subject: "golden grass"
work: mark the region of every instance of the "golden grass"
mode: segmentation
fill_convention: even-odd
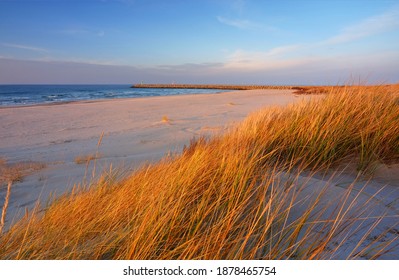
[[[399,92],[397,87],[346,87],[332,90],[323,100],[304,102],[284,108],[265,109],[251,115],[241,124],[224,135],[210,139],[200,138],[194,141],[179,155],[166,157],[156,164],[145,166],[119,181],[113,172],[105,173],[94,187],[84,190],[76,189],[55,202],[41,215],[36,214],[22,220],[0,237],[0,258],[5,259],[311,259],[354,258],[367,254],[367,258],[377,258],[386,252],[393,240],[380,243],[376,249],[369,245],[364,246],[365,236],[348,255],[341,256],[340,248],[349,237],[359,232],[361,227],[368,226],[367,235],[374,230],[379,220],[368,225],[360,217],[368,206],[364,204],[355,212],[358,196],[354,196],[351,188],[336,200],[337,204],[333,209],[319,204],[328,189],[327,183],[317,195],[307,198],[300,195],[307,184],[300,175],[303,170],[315,172],[328,168],[349,158],[357,164],[359,170],[364,170],[374,161],[397,161],[399,153]]]
[[[6,196],[4,202],[4,206],[3,204],[2,211],[0,221],[0,235],[2,234],[5,223],[6,216],[8,208],[11,192],[12,182],[13,181],[9,180],[7,186],[7,191]]]
[[[384,86],[378,87],[353,86],[341,88],[332,87],[323,90],[330,92],[322,102],[315,100],[293,105],[283,111],[279,108],[266,110],[253,115],[246,120],[240,129],[249,128],[246,136],[256,145],[261,144],[264,151],[278,150],[278,155],[286,160],[298,160],[309,165],[318,166],[326,166],[348,158],[356,157],[359,170],[365,169],[371,162],[378,160],[385,161],[398,159],[399,126],[397,124],[399,113],[398,106],[399,98],[398,94],[399,86],[391,87]],[[261,134],[262,140],[257,139]]]
[[[0,157],[0,188],[5,182],[7,185],[7,189],[2,209],[0,220],[0,235],[3,231],[4,226],[10,198],[11,194],[11,187],[14,182],[22,181],[23,177],[24,177],[34,172],[46,167],[46,164],[38,162],[20,162],[12,164],[8,164],[5,158]]]
[[[165,115],[161,117],[163,118],[162,119],[161,122],[164,123],[168,123],[168,125],[171,121],[169,117]]]
[[[75,157],[74,162],[77,164],[89,164],[90,162],[95,160],[99,158],[99,155],[95,154],[88,154],[86,155],[80,155]]]

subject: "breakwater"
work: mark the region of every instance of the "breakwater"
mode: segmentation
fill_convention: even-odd
[[[263,85],[228,85],[208,84],[136,84],[131,86],[134,88],[148,88],[181,89],[209,89],[232,90],[241,90],[262,89],[298,89],[298,86],[285,86]]]

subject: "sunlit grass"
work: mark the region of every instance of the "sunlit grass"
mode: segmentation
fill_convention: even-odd
[[[162,118],[161,122],[164,123],[170,124],[171,120],[170,119],[167,115],[163,115],[165,116],[162,116]]]
[[[355,249],[343,256],[340,251],[346,240],[360,231],[363,226],[368,226],[365,234],[372,232],[378,224],[379,219],[366,224],[363,215],[367,205],[357,205],[358,196],[354,195],[350,186],[341,196],[332,198],[332,205],[321,205],[322,197],[327,195],[329,184],[325,183],[314,196],[302,195],[310,180],[302,177],[302,171],[317,173],[349,159],[356,164],[359,171],[365,170],[373,162],[388,162],[397,160],[399,155],[399,96],[398,87],[351,87],[325,89],[330,92],[326,97],[289,106],[266,109],[252,114],[242,123],[225,134],[211,139],[200,138],[191,142],[180,155],[166,157],[156,164],[147,165],[120,180],[112,171],[103,174],[100,180],[91,188],[78,187],[49,206],[44,213],[25,218],[0,237],[0,258],[7,259],[309,259],[354,258],[367,254],[367,258],[379,258],[394,240],[378,243],[379,249],[372,248],[376,243],[364,246],[366,237],[360,240]]]

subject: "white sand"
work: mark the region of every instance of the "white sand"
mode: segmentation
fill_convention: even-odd
[[[335,247],[340,246],[331,258],[336,259],[350,258],[363,259],[369,259],[377,254],[381,254],[380,259],[399,259],[399,185],[397,180],[399,176],[399,168],[395,167],[397,174],[392,177],[381,177],[378,172],[371,178],[367,176],[360,176],[350,168],[332,171],[325,174],[302,174],[294,178],[288,174],[283,174],[284,180],[280,180],[286,183],[288,178],[295,181],[297,185],[303,188],[296,199],[297,204],[292,208],[288,222],[289,223],[303,216],[320,194],[322,195],[310,219],[314,224],[318,221],[337,220],[340,225],[335,232],[336,237],[325,251],[335,251]],[[324,236],[331,231],[322,228],[323,222],[311,230],[312,234]],[[340,232],[339,228],[346,225],[345,231]]]
[[[154,162],[170,151],[179,152],[194,137],[222,132],[234,123],[242,120],[250,113],[266,106],[285,105],[310,96],[294,96],[291,90],[249,90],[215,94],[209,94],[110,100],[90,102],[80,102],[57,105],[21,107],[17,108],[0,108],[0,157],[6,158],[9,163],[25,161],[35,161],[47,163],[46,168],[28,176],[13,186],[7,220],[8,225],[23,214],[25,208],[32,209],[39,198],[43,205],[51,193],[57,195],[84,181],[86,168],[84,164],[75,164],[75,157],[96,153],[99,138],[103,132],[104,136],[99,150],[100,158],[96,164],[96,173],[109,168],[110,164],[132,168],[136,168],[145,162]],[[399,166],[379,166],[373,179],[359,178],[354,187],[353,198],[368,180],[367,186],[357,198],[358,205],[371,201],[370,211],[362,214],[362,217],[388,215],[370,235],[368,244],[379,235],[384,235],[384,239],[399,237],[399,177]],[[298,180],[306,182],[307,186],[303,193],[304,197],[317,195],[322,187],[328,185],[328,190],[320,205],[331,203],[331,197],[336,198],[347,190],[357,175],[352,172],[344,172],[333,178],[303,174]],[[365,231],[360,229],[352,238],[346,241],[346,250],[350,252]],[[387,258],[399,259],[399,248],[386,255]],[[298,205],[296,210],[297,215],[306,210],[306,204]],[[5,196],[5,186],[0,187],[0,202]],[[86,175],[88,181],[91,177],[92,163]],[[163,116],[167,117],[170,121],[162,122]]]

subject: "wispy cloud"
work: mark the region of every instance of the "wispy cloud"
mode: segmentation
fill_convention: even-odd
[[[262,26],[249,20],[239,19],[229,19],[221,16],[217,16],[217,20],[221,23],[227,25],[241,29],[252,29],[261,27]]]
[[[154,68],[164,70],[169,70],[179,72],[188,72],[186,71],[193,72],[209,72],[209,71],[221,68],[225,64],[216,62],[214,63],[189,63],[174,65],[160,65]]]
[[[264,51],[253,51],[237,50],[230,54],[227,58],[224,68],[234,69],[251,70],[269,69],[285,67],[297,65],[299,60],[297,59],[288,59],[285,57],[304,47],[298,44],[296,45],[288,45],[277,47]]]
[[[264,51],[264,56],[270,57],[273,56],[277,56],[293,52],[298,50],[304,47],[303,45],[299,44],[295,44],[291,45],[286,45],[273,48],[265,52]]]
[[[42,48],[41,48],[34,46],[25,45],[9,43],[1,43],[1,45],[6,47],[20,49],[32,51],[37,52],[49,52],[49,50]]]
[[[274,56],[266,57],[261,53],[252,53],[242,52],[236,54],[227,63],[188,64],[157,67],[143,67],[116,65],[106,65],[97,61],[49,61],[6,59],[0,58],[0,83],[118,83],[123,84],[138,81],[165,83],[176,81],[184,83],[196,83],[199,79],[205,83],[237,83],[237,81],[244,83],[275,84],[334,84],[347,81],[351,77],[367,78],[369,83],[380,83],[385,82],[398,83],[398,74],[399,56],[398,52],[388,53],[375,53],[354,55],[302,57],[293,59],[289,59],[283,56]],[[257,59],[264,59],[258,61],[257,69],[249,62],[256,63]]]
[[[65,29],[60,31],[59,33],[69,35],[81,35],[88,34],[89,32],[89,31],[85,29],[75,28],[71,28],[69,29]]]
[[[349,54],[345,53],[338,55],[308,55],[293,57],[288,57],[284,55],[278,56],[267,56],[268,52],[253,52],[237,51],[231,55],[220,69],[219,73],[229,73],[230,76],[237,76],[243,79],[246,77],[251,80],[259,76],[259,83],[278,83],[282,81],[286,83],[299,83],[304,84],[308,83],[331,84],[335,84],[339,82],[345,82],[352,77],[357,77],[365,79],[369,82],[381,83],[385,82],[397,83],[399,80],[399,53],[395,52],[380,53],[368,52],[370,53]]]
[[[358,23],[351,26],[346,27],[341,33],[326,40],[322,43],[329,44],[335,44],[348,42],[373,35],[386,32],[397,29],[399,29],[399,6],[397,6],[382,14],[373,16],[366,19]]]
[[[38,62],[57,63],[63,63],[84,64],[88,65],[107,66],[119,66],[121,67],[126,66],[130,66],[128,65],[115,60],[110,60],[92,59],[72,58],[62,58],[46,57],[43,57],[39,58],[32,59],[30,60]]]
[[[354,41],[377,34],[399,29],[399,5],[388,11],[365,19],[353,25],[346,27],[341,33],[322,41],[318,41],[301,44],[284,45],[263,51],[258,51],[236,50],[228,55],[225,61],[224,68],[229,69],[249,71],[253,71],[273,69],[286,69],[303,65],[314,65],[322,61],[327,60],[331,66],[334,64],[334,59],[343,63],[342,57],[354,63],[361,64],[360,59],[355,59],[359,54],[354,54],[349,52],[343,51],[341,53],[331,54],[326,51],[325,47],[337,44],[343,44]],[[371,61],[371,58],[367,60],[367,55],[373,55],[371,50],[366,56],[363,52],[362,57],[366,61]],[[397,58],[399,53],[395,52]]]
[[[101,37],[105,36],[105,31],[103,30],[98,30],[96,31],[88,29],[80,28],[68,28],[70,29],[66,29],[59,31],[59,33],[71,36],[84,36],[84,35],[89,36],[93,36]]]
[[[250,52],[241,50],[237,50],[229,56],[226,62],[223,67],[224,69],[229,70],[251,71],[255,71],[271,69],[279,69],[285,67],[294,66],[298,62],[293,60],[287,60],[280,57],[275,57],[269,54],[274,51],[260,52]]]

